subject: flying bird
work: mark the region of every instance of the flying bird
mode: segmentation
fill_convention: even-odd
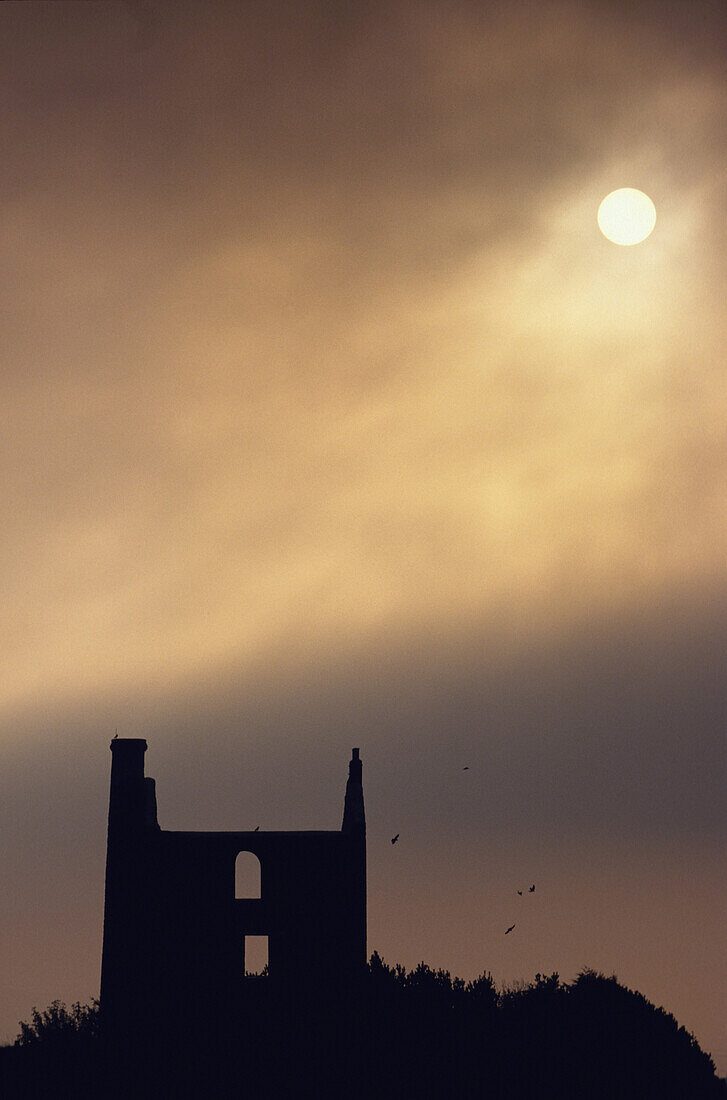
[[[392,838],[391,839],[391,844],[393,845],[398,841],[400,833],[398,833]]]
[[[517,894],[520,896],[524,895],[523,894],[523,891],[521,890],[517,890]]]
[[[515,924],[513,924],[506,930],[505,935],[509,934],[514,928],[515,926]]]
[[[532,884],[529,888],[529,892],[535,892],[536,886],[535,888],[535,884]]]

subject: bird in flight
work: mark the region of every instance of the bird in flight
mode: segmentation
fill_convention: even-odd
[[[529,892],[535,892],[536,886],[535,888],[535,884],[532,884],[529,888]]]
[[[392,838],[391,839],[391,844],[393,845],[398,841],[400,833],[398,833]]]
[[[523,894],[523,891],[521,890],[517,890],[517,894],[520,896],[524,895]]]
[[[505,935],[509,934],[514,928],[515,926],[515,924],[513,924],[506,930]]]

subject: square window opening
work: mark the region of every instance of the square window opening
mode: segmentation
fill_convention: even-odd
[[[265,976],[268,972],[268,935],[245,935],[243,946],[243,968],[245,977]]]

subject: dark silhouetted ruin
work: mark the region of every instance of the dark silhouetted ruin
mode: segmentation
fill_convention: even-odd
[[[359,749],[352,749],[341,831],[168,832],[158,826],[154,779],[144,777],[145,739],[114,739],[111,743],[112,758],[106,875],[101,992],[101,1019],[104,1036],[119,1050],[139,1051],[152,1040],[159,1047],[167,1036],[177,1047],[186,1035],[194,1044],[212,1039],[229,1044],[260,996],[274,994],[276,1004],[294,1010],[304,999],[310,1016],[312,993],[331,1004],[348,1002],[366,972],[366,835]],[[245,944],[249,936],[268,936],[268,965],[263,979],[246,975]],[[235,897],[236,862],[240,854],[259,866],[259,896]]]

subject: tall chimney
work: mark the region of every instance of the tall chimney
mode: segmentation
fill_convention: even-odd
[[[144,774],[144,756],[148,744],[144,738],[125,739],[113,738],[110,746],[112,754],[109,812],[109,830],[110,834],[120,830],[124,832],[137,830],[143,826],[147,817],[147,795]]]
[[[349,773],[345,795],[342,831],[346,833],[353,833],[358,832],[365,836],[365,815],[362,782],[362,765],[359,755],[359,748],[352,748],[352,758],[349,764]]]

